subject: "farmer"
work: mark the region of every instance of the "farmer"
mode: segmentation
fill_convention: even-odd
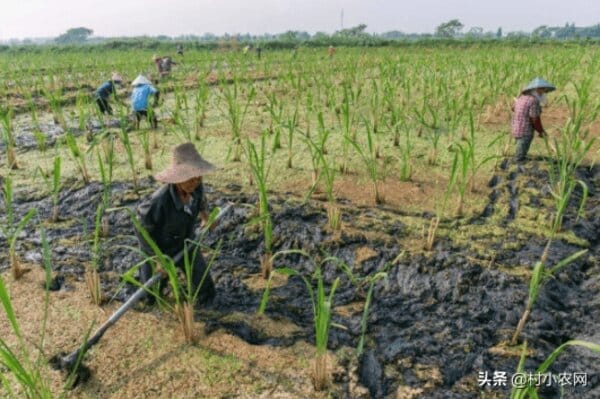
[[[334,46],[330,45],[327,50],[328,56],[331,58],[335,54],[336,50]]]
[[[261,59],[262,49],[260,46],[257,46],[256,49],[257,58],[260,59]]]
[[[178,45],[177,46],[177,54],[183,57],[184,53],[183,46],[184,45],[180,44]]]
[[[542,105],[546,105],[546,98],[545,93],[550,92],[557,88],[542,78],[536,77],[522,91],[513,106],[512,134],[516,141],[516,146],[515,161],[520,162],[525,161],[531,143],[534,135],[534,130],[538,132],[539,137],[544,137],[546,134],[541,121]]]
[[[169,168],[155,175],[156,180],[166,184],[159,189],[146,201],[139,206],[137,210],[138,219],[149,235],[163,253],[172,257],[183,249],[186,239],[193,239],[197,220],[201,219],[205,225],[208,221],[208,206],[202,183],[202,177],[215,171],[215,166],[202,158],[192,143],[188,142],[174,148],[172,162]],[[190,262],[194,258],[191,280],[194,293],[199,288],[196,306],[205,303],[213,299],[215,295],[214,283],[211,277],[207,272],[207,267],[201,252],[187,244]],[[143,284],[151,278],[152,270],[150,263],[145,263],[140,270],[139,278]],[[149,255],[154,255],[151,248],[138,232],[137,234],[142,250]],[[146,296],[147,303],[152,304],[156,299],[151,296]],[[184,270],[184,257],[176,266]],[[161,287],[167,282],[163,280]]]
[[[112,115],[112,109],[109,103],[109,98],[112,94],[116,92],[115,85],[122,85],[123,78],[117,73],[113,72],[110,80],[106,81],[97,88],[95,92],[95,100],[101,113],[106,114]]]
[[[148,104],[150,95],[154,95],[154,105],[156,105],[159,99],[159,92],[144,75],[140,75],[132,82],[133,90],[131,96],[131,105],[136,119],[135,128],[139,129],[140,120],[143,118],[148,118],[153,128],[157,128],[157,118],[152,109],[150,107],[150,114],[149,111]]]
[[[153,55],[153,60],[156,64],[159,75],[162,78],[168,76],[171,70],[172,66],[173,65],[177,65],[177,63],[172,60],[170,56],[163,57],[159,56],[156,54]]]

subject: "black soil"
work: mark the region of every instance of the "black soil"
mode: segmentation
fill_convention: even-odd
[[[481,391],[507,396],[509,387],[478,387],[478,372],[506,371],[509,376],[516,370],[518,359],[490,349],[509,341],[523,311],[527,296],[528,278],[518,271],[531,269],[540,256],[547,239],[534,233],[524,235],[518,224],[529,211],[550,212],[547,174],[539,161],[517,166],[505,161],[489,183],[489,201],[476,218],[443,220],[433,251],[404,247],[401,241],[412,233],[407,220],[421,217],[424,226],[432,215],[408,215],[399,210],[383,208],[360,209],[343,206],[344,229],[339,234],[329,231],[323,203],[306,203],[273,195],[271,201],[275,241],[274,252],[286,249],[302,249],[318,260],[332,255],[344,261],[359,279],[385,269],[389,277],[374,284],[363,355],[357,360],[341,359],[346,371],[335,378],[346,398],[354,396],[349,383],[355,373],[374,398],[394,394],[400,385],[424,389],[420,397],[445,398],[481,397]],[[214,304],[197,316],[206,323],[206,333],[223,328],[255,345],[289,345],[300,339],[314,341],[311,304],[303,280],[292,276],[284,286],[273,288],[266,313],[272,318],[289,320],[302,328],[296,336],[272,337],[242,321],[232,321],[224,317],[232,312],[255,313],[263,292],[249,288],[243,281],[260,273],[260,257],[264,251],[261,231],[251,224],[257,199],[232,185],[220,192],[207,187],[210,202],[218,207],[235,201],[235,208],[205,240],[205,244],[213,248],[222,240],[221,251],[210,271],[218,291]],[[580,169],[578,178],[586,182],[590,190],[584,217],[577,219],[575,213],[581,192],[575,192],[562,228],[573,233],[574,240],[556,240],[550,249],[549,266],[588,245],[590,252],[562,270],[544,286],[522,335],[534,353],[526,360],[526,370],[533,371],[558,346],[571,338],[600,342],[600,267],[598,263],[600,216],[600,168]],[[91,261],[91,234],[102,187],[98,182],[61,193],[60,208],[61,224],[45,224],[53,254],[54,279],[52,289],[66,290],[73,281],[83,281],[84,264]],[[127,246],[137,246],[128,212],[123,209],[110,212],[110,238],[104,240],[100,271],[105,295],[122,301],[133,290],[120,279],[141,257]],[[331,327],[329,349],[357,346],[361,333],[361,320],[367,287],[357,287],[334,263],[326,263],[322,272],[328,286],[339,276],[340,284],[334,298],[333,322],[345,328]],[[587,386],[564,386],[566,397],[600,397],[600,367],[597,355],[583,349],[568,349],[549,370],[553,372],[587,372]],[[139,197],[128,182],[113,184],[113,207],[132,207],[159,186],[149,179],[142,181]],[[51,216],[51,198],[36,198],[21,190],[16,206],[19,216],[36,207],[41,222]],[[39,230],[27,229],[19,239],[18,250],[24,260],[37,263],[41,258]],[[310,278],[316,263],[299,255],[289,255],[278,259],[273,267],[290,266]],[[481,234],[467,243],[455,239],[451,231],[481,229],[487,226],[502,230],[502,234]],[[557,384],[539,392],[544,398],[560,397]],[[372,255],[357,260],[357,253],[367,247]],[[482,256],[482,246],[495,254],[493,259]],[[1,253],[0,266],[8,268],[6,253]],[[5,238],[0,236],[0,245],[6,246]]]

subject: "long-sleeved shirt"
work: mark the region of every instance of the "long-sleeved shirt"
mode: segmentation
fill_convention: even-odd
[[[131,102],[133,111],[146,111],[148,107],[148,101],[150,96],[159,92],[154,86],[146,84],[147,85],[139,85],[134,87],[131,96]]]
[[[114,91],[115,89],[114,83],[112,80],[108,80],[101,85],[97,88],[95,93],[97,98],[101,98],[102,99],[107,100]]]
[[[174,256],[183,249],[185,240],[193,237],[194,231],[200,212],[206,212],[208,207],[202,183],[200,184],[192,194],[189,204],[183,203],[176,191],[175,185],[167,184],[159,189],[146,201],[137,208],[138,219],[162,252],[170,256]],[[155,254],[140,234],[135,231],[143,251],[150,255]]]
[[[534,129],[540,133],[544,130],[541,123],[541,116],[542,110],[539,101],[535,96],[529,94],[525,94],[518,97],[513,107],[512,132],[513,137],[518,138],[532,136]]]

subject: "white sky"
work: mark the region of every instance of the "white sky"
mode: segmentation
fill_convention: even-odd
[[[600,0],[352,0],[0,0],[0,39],[35,37],[54,37],[73,27],[84,26],[93,30],[95,36],[179,35],[183,34],[226,33],[282,33],[288,30],[306,31],[312,34],[318,31],[332,33],[341,27],[341,9],[344,9],[344,28],[364,23],[370,33],[398,30],[408,33],[432,33],[440,23],[457,18],[468,28],[478,26],[494,31],[501,26],[505,32],[520,30],[531,32],[538,25],[562,26],[567,22],[582,26],[594,25],[600,22]]]

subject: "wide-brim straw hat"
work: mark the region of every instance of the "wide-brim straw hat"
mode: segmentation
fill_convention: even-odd
[[[154,54],[152,57],[152,60],[155,61],[161,58],[158,54]]]
[[[523,89],[521,93],[525,93],[535,89],[544,89],[548,92],[550,92],[556,90],[556,87],[549,82],[542,78],[538,77],[536,77]]]
[[[131,85],[133,86],[144,85],[149,85],[152,83],[146,77],[142,75],[138,75]]]
[[[182,183],[193,178],[203,176],[215,172],[217,168],[209,162],[203,159],[191,142],[180,145],[174,148],[172,162],[170,167],[158,173],[154,176],[157,181],[174,184]]]

